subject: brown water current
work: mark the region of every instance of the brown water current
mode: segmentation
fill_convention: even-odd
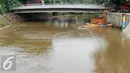
[[[10,27],[0,31],[0,55],[16,55],[17,63],[17,67],[16,71],[1,71],[0,69],[0,73],[130,73],[130,41],[127,39],[121,36],[121,29],[115,28],[100,27],[96,28],[82,29],[78,29],[78,26],[82,25],[86,24],[85,23],[84,19],[87,17],[83,16],[69,16],[63,17],[65,16],[61,17],[58,17],[49,19],[43,22],[44,21],[40,21],[34,22],[35,21],[29,22],[24,22],[20,24],[15,24]]]

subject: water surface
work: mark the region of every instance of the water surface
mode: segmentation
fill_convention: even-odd
[[[24,22],[20,24],[15,24],[8,28],[4,30],[0,31],[0,55],[16,55],[17,57],[17,70],[8,72],[0,71],[0,73],[129,73],[130,71],[129,69],[130,65],[130,49],[129,51],[130,44],[129,40],[126,39],[120,35],[121,31],[120,29],[116,28],[100,28],[80,29],[76,28],[81,25],[84,25],[85,23],[84,19],[87,18],[82,15],[80,16],[76,16],[58,17],[52,18],[48,20],[45,21],[47,22]]]

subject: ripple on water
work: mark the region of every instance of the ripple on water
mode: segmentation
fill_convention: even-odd
[[[51,52],[47,53],[44,54],[46,55],[32,55],[25,52],[24,52],[23,48],[21,48],[10,46],[4,47],[0,47],[0,55],[11,55],[13,54],[17,56],[17,69],[16,73],[23,72],[26,73],[30,73],[28,72],[35,73],[44,73],[42,72],[49,73],[77,73],[81,72],[85,73],[86,72],[93,73],[94,68],[95,70],[94,60],[93,56],[95,51],[104,49],[106,45],[106,41],[103,39],[99,37],[89,37],[87,38],[56,38],[52,40],[52,45],[53,49],[51,49]],[[13,72],[11,73],[15,73],[16,72]]]

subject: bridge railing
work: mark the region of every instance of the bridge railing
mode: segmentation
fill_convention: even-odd
[[[49,4],[44,4],[47,5],[90,5],[87,3],[51,3]]]
[[[64,4],[60,3],[57,3],[53,4],[55,3],[50,4],[46,4],[37,2],[38,3],[30,3],[20,5],[22,6],[30,6],[43,5],[92,5],[90,4],[84,3],[78,4],[80,3],[74,4],[76,3],[62,3]]]
[[[85,3],[81,2],[61,2],[63,1],[58,2],[54,2],[48,3],[44,2],[44,0],[30,0],[32,1],[26,0],[26,3],[22,4],[24,6],[28,6],[32,5],[30,6],[35,5],[44,5],[42,4],[47,5],[87,5],[91,3],[83,2]]]
[[[43,4],[43,0],[35,0],[31,1],[26,1],[26,4],[22,4],[27,6],[30,5],[42,5]]]

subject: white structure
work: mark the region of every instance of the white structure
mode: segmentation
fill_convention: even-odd
[[[49,12],[88,12],[86,11],[95,12],[102,12],[104,10],[104,6],[98,5],[94,5],[90,4],[92,5],[88,4],[90,5],[37,5],[23,6],[13,8],[12,11],[14,11],[16,13],[34,13]]]

